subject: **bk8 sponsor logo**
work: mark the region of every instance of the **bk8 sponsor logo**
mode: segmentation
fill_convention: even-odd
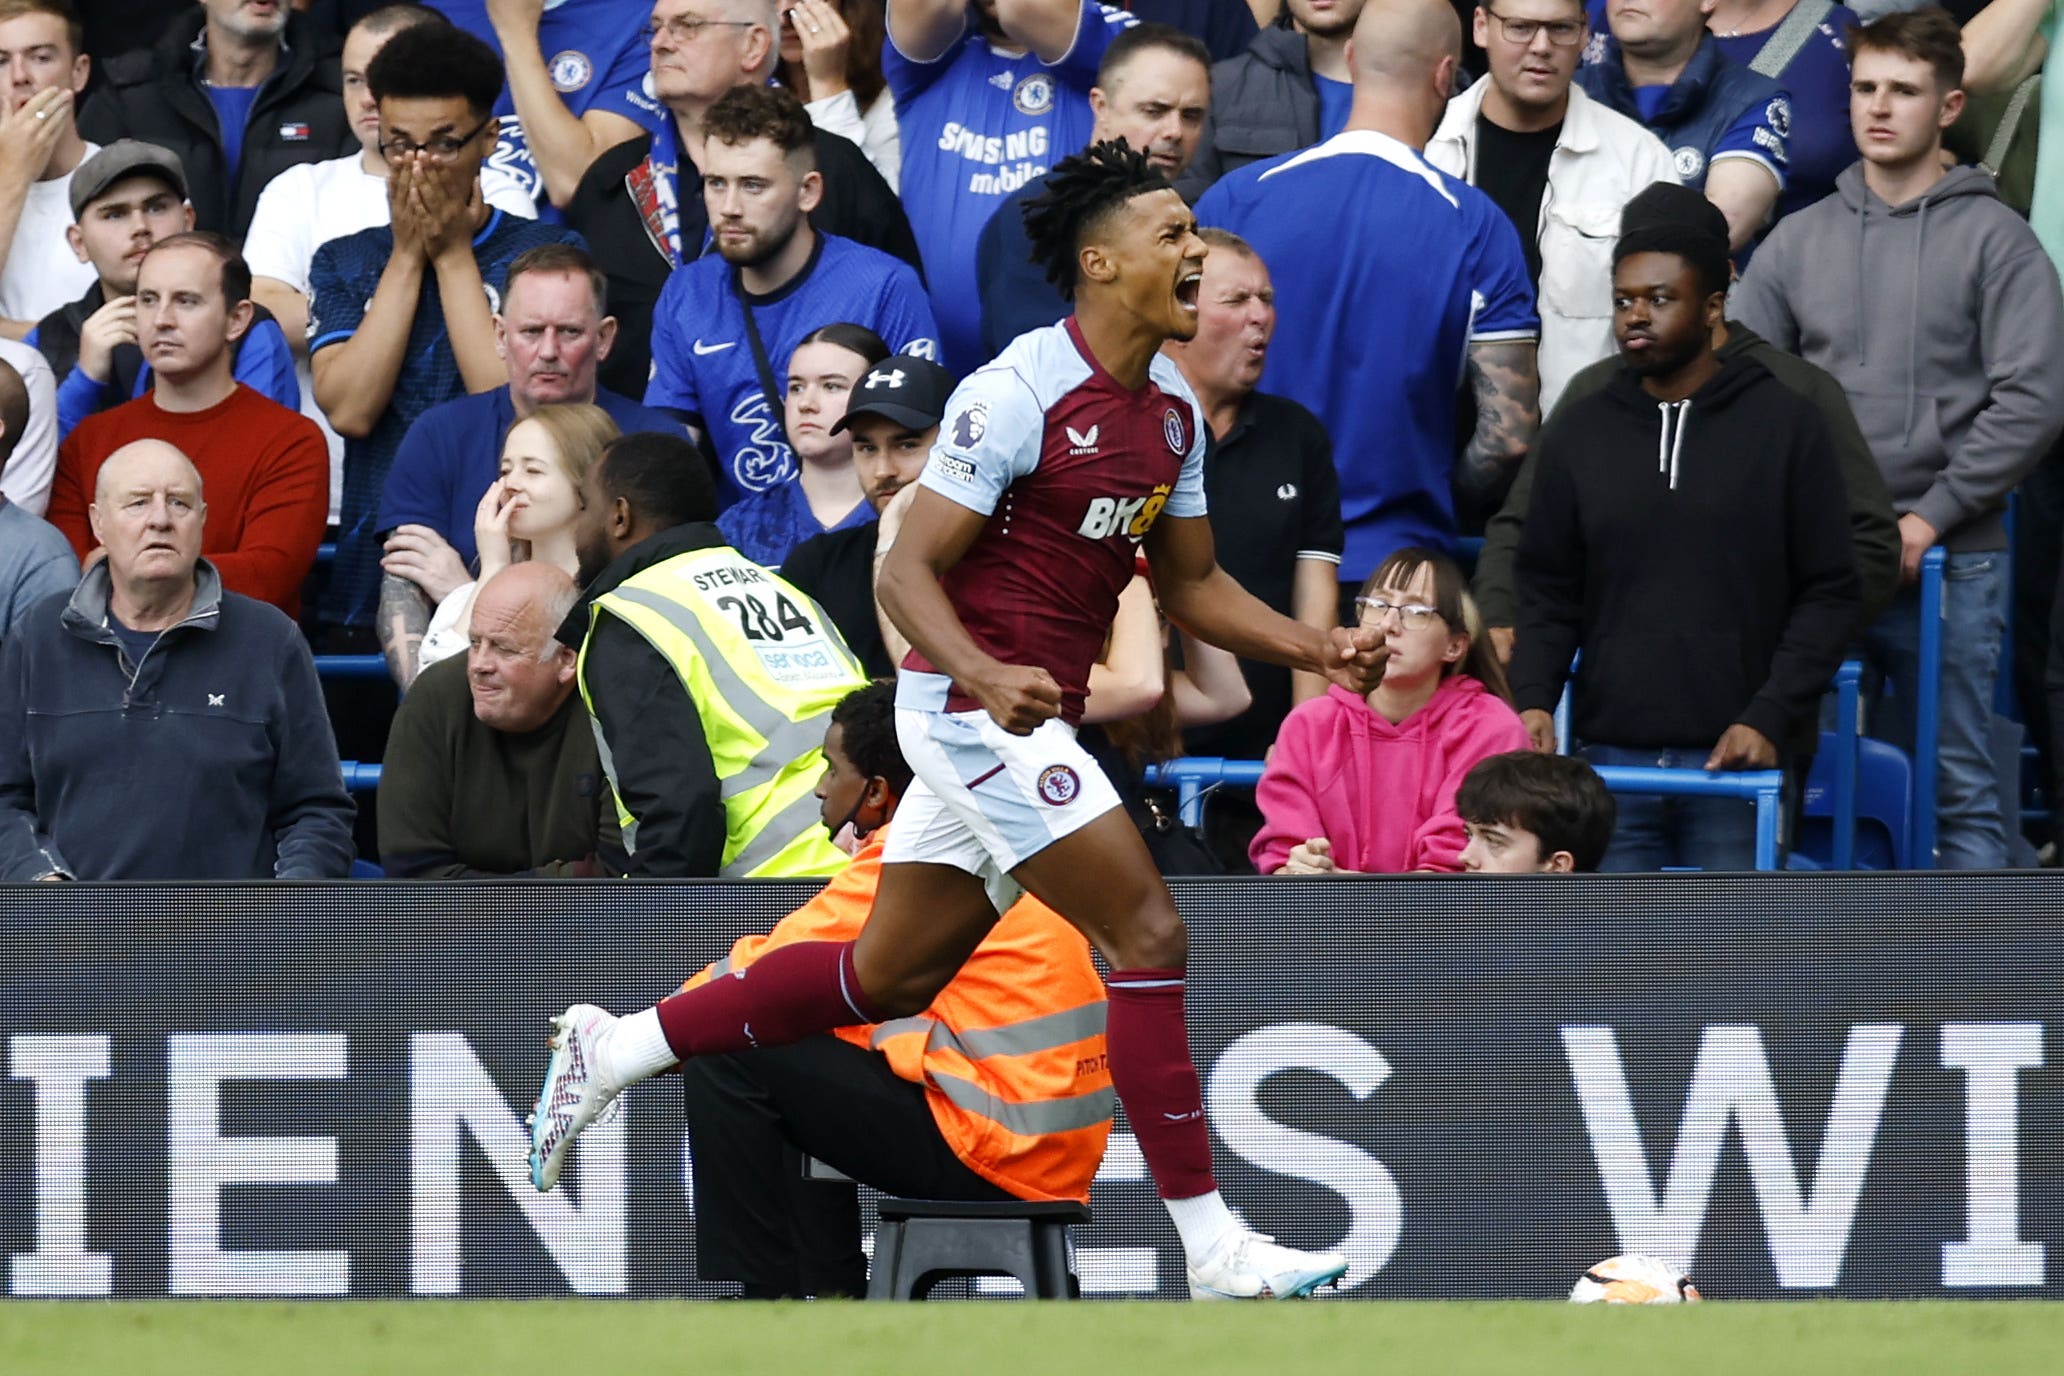
[[[1155,486],[1150,494],[1136,497],[1097,497],[1090,501],[1076,533],[1086,538],[1098,540],[1123,535],[1137,542],[1148,532],[1166,504],[1171,490],[1170,484]]]

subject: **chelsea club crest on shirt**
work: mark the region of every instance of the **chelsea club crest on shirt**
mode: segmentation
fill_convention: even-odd
[[[1053,105],[1055,89],[1052,77],[1044,72],[1037,72],[1026,77],[1018,83],[1013,94],[1014,107],[1021,113],[1028,116],[1039,116],[1048,113]]]
[[[580,90],[589,84],[593,76],[593,63],[585,53],[570,49],[559,53],[552,58],[549,65],[550,76],[555,89],[562,94],[569,94]]]
[[[1684,146],[1673,150],[1673,162],[1675,170],[1683,182],[1690,183],[1701,174],[1705,166],[1705,157],[1699,149],[1689,146]]]

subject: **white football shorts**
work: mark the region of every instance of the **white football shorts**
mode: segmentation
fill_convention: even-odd
[[[1116,789],[1077,741],[1074,728],[1055,717],[1024,736],[1008,733],[983,710],[944,712],[948,679],[904,670],[899,677],[896,715],[899,744],[915,776],[898,809],[883,854],[884,863],[913,862],[949,865],[981,878],[998,913],[1005,912],[1023,891],[1009,873],[1038,852],[1121,805]]]

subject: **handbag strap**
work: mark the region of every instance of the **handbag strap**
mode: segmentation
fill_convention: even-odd
[[[785,401],[756,322],[755,314],[742,286],[741,271],[735,267],[730,275],[732,289],[743,315],[750,348],[754,359],[765,403],[784,444],[793,452],[785,427]]]
[[[2028,106],[2040,85],[2042,74],[2038,71],[2024,79],[2014,90],[2007,106],[1988,143],[1980,164],[1984,171],[1997,178],[2002,164],[2007,156]]]
[[[1751,71],[1776,80],[1803,48],[1815,30],[1833,8],[1833,0],[1799,0],[1787,17],[1780,23],[1749,65]]]

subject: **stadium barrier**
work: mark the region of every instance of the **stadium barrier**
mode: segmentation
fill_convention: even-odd
[[[1227,1194],[1254,1224],[1301,1245],[1341,1245],[1353,1263],[1344,1292],[1355,1297],[1560,1297],[1587,1265],[1620,1251],[1656,1252],[1685,1265],[1711,1298],[2064,1296],[2046,1253],[2064,1234],[2056,1145],[2064,1128],[2064,1083],[2049,1064],[2064,943],[2064,889],[2043,875],[1805,874],[1177,882],[1191,926],[1193,1039]],[[523,1119],[544,1065],[544,1018],[575,998],[636,1008],[809,893],[799,884],[389,884],[64,887],[0,894],[0,1278],[10,1296],[387,1296],[712,1295],[696,1274],[678,1088],[664,1079],[632,1091],[622,1120],[582,1141],[563,1191],[537,1197],[526,1182]],[[1089,1294],[1176,1295],[1181,1260],[1129,1134],[1114,1135],[1077,1245]]]
[[[1756,812],[1755,869],[1763,871],[1777,870],[1784,775],[1778,770],[1709,773],[1695,770],[1605,765],[1596,771],[1608,789],[1616,794],[1734,798],[1752,802]],[[1254,787],[1262,777],[1264,762],[1213,757],[1184,757],[1144,769],[1144,782],[1151,787],[1173,787],[1177,789],[1179,817],[1187,827],[1202,827],[1205,796],[1216,786]]]

